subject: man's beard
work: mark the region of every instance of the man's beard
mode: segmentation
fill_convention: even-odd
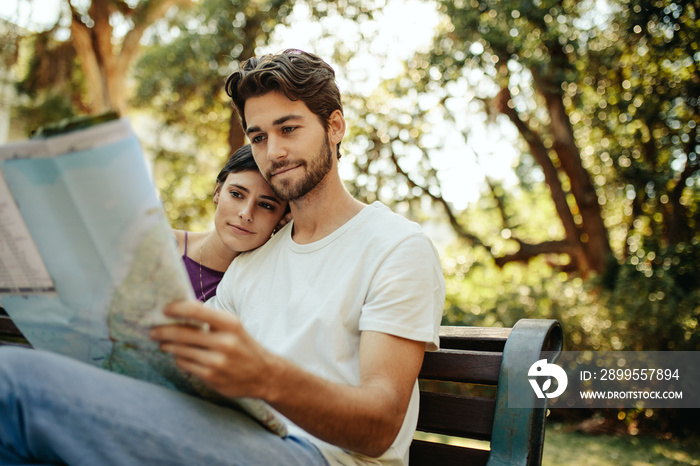
[[[277,197],[285,201],[291,201],[299,199],[304,196],[316,187],[331,169],[332,165],[333,156],[329,140],[325,138],[324,142],[317,155],[309,162],[303,161],[299,168],[305,169],[305,174],[300,180],[287,180],[279,181],[269,175],[283,168],[294,165],[299,162],[285,162],[277,164],[273,164],[268,171],[268,178],[271,188]]]

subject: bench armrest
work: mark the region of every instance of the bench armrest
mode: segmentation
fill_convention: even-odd
[[[515,324],[505,345],[500,371],[491,444],[491,451],[488,466],[537,465],[541,464],[546,412],[546,399],[537,399],[528,381],[528,370],[533,362],[539,360],[543,351],[555,352],[557,358],[561,351],[563,344],[563,331],[560,323],[556,320],[534,319],[522,319]],[[512,389],[522,398],[530,402],[534,409],[508,408],[508,393]]]

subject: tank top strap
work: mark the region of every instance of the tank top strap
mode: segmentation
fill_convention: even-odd
[[[188,233],[186,230],[184,233],[185,240],[184,243],[184,252],[183,256],[187,257],[187,253],[188,237]]]

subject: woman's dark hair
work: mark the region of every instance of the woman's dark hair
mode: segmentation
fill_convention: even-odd
[[[328,131],[330,115],[336,110],[343,111],[339,89],[335,81],[335,74],[332,68],[317,55],[295,49],[289,49],[279,53],[250,58],[243,63],[241,69],[228,76],[225,86],[226,92],[231,97],[242,122],[243,128],[247,128],[244,113],[245,102],[248,98],[260,96],[272,91],[282,92],[290,100],[303,102],[319,119],[323,127]]]
[[[236,173],[244,171],[254,171],[259,172],[259,169],[253,157],[251,146],[247,144],[238,149],[231,155],[223,168],[222,168],[217,177],[217,190],[225,181],[230,173]]]

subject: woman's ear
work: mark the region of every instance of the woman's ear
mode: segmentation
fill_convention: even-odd
[[[215,192],[213,198],[214,203],[217,204],[218,204],[220,196],[221,188],[222,185],[221,184],[218,180],[216,185]]]

